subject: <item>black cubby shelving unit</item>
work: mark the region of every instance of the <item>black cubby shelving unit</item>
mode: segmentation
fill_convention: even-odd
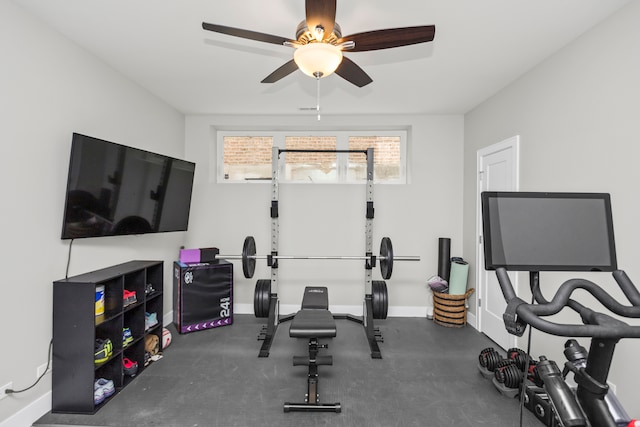
[[[94,405],[94,383],[99,377],[113,380],[117,392],[134,380],[145,368],[145,337],[150,334],[156,335],[162,344],[163,278],[163,261],[132,261],[54,282],[52,393],[52,413],[70,413],[93,414],[111,398],[106,399],[98,405]],[[96,339],[109,339],[113,345],[113,353],[104,363],[95,364],[94,359],[94,347]],[[138,370],[135,378],[124,374],[123,361],[125,357],[138,363]],[[104,313],[96,316],[96,290],[104,285]],[[124,306],[123,295],[125,289],[136,293],[136,302]],[[158,323],[147,328],[144,313],[156,313]],[[134,340],[127,345],[123,346],[123,328],[129,327]],[[146,293],[147,285],[151,285],[153,292]]]

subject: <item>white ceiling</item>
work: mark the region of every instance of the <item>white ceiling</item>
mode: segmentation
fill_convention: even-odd
[[[299,108],[316,106],[316,81],[298,71],[273,84],[261,84],[260,80],[293,57],[291,48],[242,39],[205,31],[200,27],[203,21],[292,38],[305,13],[304,0],[13,0],[76,43],[175,108],[187,114],[311,114]],[[337,16],[343,35],[385,28],[435,24],[436,33],[434,42],[399,48],[369,52],[345,53],[372,77],[373,83],[360,89],[335,75],[322,79],[320,89],[322,114],[459,114],[466,113],[631,0],[393,0],[338,0]]]

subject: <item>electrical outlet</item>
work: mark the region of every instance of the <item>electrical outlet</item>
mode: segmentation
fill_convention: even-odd
[[[0,400],[8,396],[5,391],[8,389],[12,389],[13,387],[13,383],[11,382],[8,383],[0,387]]]
[[[47,372],[47,365],[46,363],[41,365],[37,368],[37,371],[36,378],[40,378],[46,370],[47,375],[49,372],[50,374],[50,368]]]

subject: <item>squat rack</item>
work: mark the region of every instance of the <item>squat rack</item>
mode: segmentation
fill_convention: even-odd
[[[383,340],[381,333],[374,325],[374,317],[373,288],[376,284],[379,318],[386,319],[387,304],[387,293],[385,281],[372,281],[372,271],[375,261],[373,254],[373,225],[374,213],[373,190],[374,166],[374,149],[370,147],[365,150],[332,150],[310,149],[281,149],[273,146],[272,150],[271,205],[270,211],[271,221],[271,255],[277,257],[279,246],[279,162],[281,153],[361,153],[366,155],[367,163],[365,192],[366,197],[365,248],[368,259],[365,262],[365,298],[363,304],[363,317],[347,314],[333,314],[335,319],[346,319],[363,325],[369,344],[372,358],[378,359],[382,357],[378,342]],[[263,341],[258,357],[268,357],[272,341],[279,324],[293,319],[294,314],[279,316],[278,281],[278,262],[277,258],[271,263],[271,274],[270,281],[260,280],[256,286],[256,296],[254,302],[254,307],[261,303],[257,300],[263,292],[268,294],[269,301],[263,301],[263,306],[268,303],[268,322],[262,329],[258,338]],[[266,285],[262,292],[258,292],[258,288]]]

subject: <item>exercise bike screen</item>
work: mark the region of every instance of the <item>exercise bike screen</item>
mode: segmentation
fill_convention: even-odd
[[[501,267],[516,271],[612,271],[617,268],[610,199],[609,193],[541,193],[519,192],[482,192],[485,268],[491,270]]]

